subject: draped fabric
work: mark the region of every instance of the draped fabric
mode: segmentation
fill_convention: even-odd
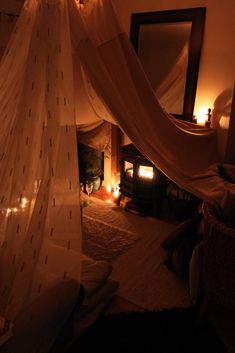
[[[102,120],[100,123],[88,124],[79,125],[78,128],[77,139],[79,142],[89,146],[101,152],[105,152],[109,153],[111,141],[111,124],[106,121],[102,122]]]
[[[31,301],[52,285],[68,278],[77,280],[79,286],[81,270],[81,229],[76,127],[85,133],[96,128],[99,132],[111,122],[119,125],[141,152],[168,176],[185,189],[210,202],[222,204],[231,187],[220,178],[216,166],[216,140],[215,131],[178,120],[163,110],[156,98],[137,57],[125,33],[120,29],[110,0],[88,0],[83,7],[75,0],[27,0],[0,65],[0,117],[1,121],[0,142],[0,222],[0,312],[12,319]]]
[[[4,14],[5,13],[0,13],[0,58],[1,58],[3,54],[8,42],[12,31],[15,25],[17,18],[16,16]]]
[[[21,309],[54,284],[69,278],[76,279],[79,283],[81,268],[81,229],[76,132],[72,54],[67,6],[67,1],[44,1],[30,0],[25,2],[23,10],[1,63],[0,72],[0,117],[1,121],[0,142],[0,156],[1,162],[0,179],[1,230],[0,269],[0,312],[13,320]]]
[[[80,22],[75,9],[74,1],[69,2],[71,18],[73,18],[70,23],[74,49],[79,54],[82,65],[93,86],[113,114],[114,119],[140,151],[170,178],[180,186],[204,200],[217,206],[222,207],[231,194],[235,194],[235,185],[226,182],[219,175],[217,165],[217,148],[216,131],[212,129],[198,126],[175,118],[166,112],[160,105],[137,57],[127,37],[118,24],[111,2],[107,0],[98,0],[94,1],[88,0],[83,12],[83,18],[87,28],[87,33],[82,32],[74,25]]]
[[[184,94],[181,93],[185,91],[186,77],[185,73],[187,72],[188,58],[188,43],[183,48],[178,56],[174,65],[166,74],[162,82],[158,86],[154,88],[155,93],[158,99],[160,104],[167,109],[165,110],[176,112],[174,113],[182,112],[183,107],[184,103]]]

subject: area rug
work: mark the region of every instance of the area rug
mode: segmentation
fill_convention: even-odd
[[[118,295],[128,301],[143,309],[150,310],[170,309],[174,307],[185,308],[191,306],[190,298],[188,289],[187,280],[176,275],[172,272],[168,270],[164,264],[166,257],[166,253],[161,246],[161,243],[176,226],[165,221],[150,217],[143,217],[126,211],[121,207],[114,206],[103,201],[90,197],[90,201],[89,206],[83,209],[83,225],[84,229],[83,242],[83,251],[88,255],[98,260],[102,259],[111,261],[113,269],[112,278],[119,282]]]
[[[89,256],[95,260],[101,260],[112,261],[120,255],[126,252],[140,237],[136,234],[132,232],[128,231],[94,218],[84,215],[83,214],[82,224],[83,236],[82,245],[83,253]]]
[[[227,353],[224,345],[220,339],[214,327],[208,322],[203,320],[198,322],[196,314],[193,309],[172,309],[161,311],[131,312],[114,315],[100,316],[96,321],[75,343],[69,351],[69,353],[93,351],[95,343],[95,350],[99,352],[138,352],[147,353],[151,352],[162,353]]]

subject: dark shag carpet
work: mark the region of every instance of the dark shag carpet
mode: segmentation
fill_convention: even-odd
[[[162,353],[227,353],[223,344],[217,334],[215,329],[209,322],[202,320],[198,322],[194,309],[171,309],[158,312],[154,311],[125,313],[114,315],[100,316],[96,321],[74,344],[68,352],[71,353],[94,351],[101,352],[117,353],[140,352],[147,353],[151,352]]]

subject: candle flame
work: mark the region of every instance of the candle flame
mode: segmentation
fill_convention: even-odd
[[[108,184],[106,189],[109,194],[112,190],[112,188],[110,184]]]

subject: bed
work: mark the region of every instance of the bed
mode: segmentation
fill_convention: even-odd
[[[33,302],[18,316],[14,324],[14,334],[1,348],[1,353],[8,353],[29,352],[31,353],[62,352],[74,342],[94,321],[109,302],[116,292],[118,287],[118,282],[111,279],[112,266],[109,262],[103,261],[96,261],[85,255],[82,255],[82,272],[80,289],[78,294],[76,281],[69,279],[62,281],[56,283]],[[59,308],[54,300],[55,296],[60,297],[62,304]],[[33,321],[30,316],[33,307]]]

